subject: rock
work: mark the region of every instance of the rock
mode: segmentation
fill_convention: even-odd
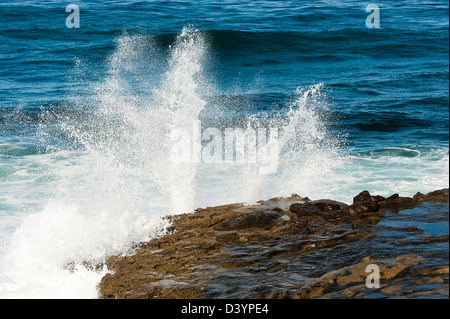
[[[390,196],[383,201],[387,202],[392,201],[398,198],[399,196],[399,194],[394,194]]]
[[[449,275],[449,267],[447,264],[447,266],[437,269],[417,268],[412,270],[411,273],[412,274],[416,276],[432,276],[445,275]]]
[[[417,205],[417,201],[412,198],[406,197],[401,197],[397,194],[395,194],[378,203],[386,210],[389,210],[395,212],[397,212],[402,209],[409,209],[413,208]]]
[[[449,200],[449,189],[444,189],[440,190],[437,190],[429,193],[425,195],[419,192],[418,193],[414,195],[413,199],[418,202],[432,201],[435,202],[448,202]]]
[[[369,192],[367,190],[362,192],[361,193],[353,198],[353,202],[354,204],[357,203],[374,201],[377,202],[384,200],[386,199],[382,196],[371,196]]]
[[[341,203],[334,202],[329,200],[322,200],[318,202],[313,202],[312,205],[321,211],[325,213],[334,213],[341,210],[345,205]]]
[[[334,217],[334,214],[340,211],[344,208],[348,206],[346,204],[330,200],[322,200],[318,201],[314,201],[305,203],[295,203],[290,206],[289,211],[296,214],[298,217],[305,216],[317,216],[330,217]]]
[[[100,298],[138,299],[209,298],[356,298],[426,296],[438,298],[448,298],[448,245],[441,244],[449,240],[448,233],[432,234],[413,225],[395,224],[397,219],[440,224],[448,221],[448,204],[435,203],[428,205],[426,201],[445,202],[449,191],[441,190],[424,195],[419,193],[412,198],[405,198],[395,195],[382,200],[365,192],[359,194],[351,206],[332,200],[305,201],[299,196],[286,199],[278,198],[251,205],[233,204],[199,209],[193,213],[166,217],[170,224],[165,235],[135,245],[135,249],[128,255],[113,256],[98,268],[106,266],[109,272],[102,279],[98,286]],[[378,290],[368,289],[365,285],[367,265],[375,263],[379,266],[382,286]],[[419,209],[413,212],[405,211],[399,216],[392,211],[419,204],[423,206],[422,219],[417,220]],[[384,224],[379,222],[391,218]]]
[[[222,222],[214,227],[215,230],[224,231],[245,229],[254,227],[261,228],[266,228],[273,224],[278,219],[283,215],[279,212],[273,211],[259,211],[246,216],[234,218],[230,220]]]
[[[416,226],[402,227],[394,227],[390,226],[392,227],[386,227],[387,229],[391,229],[396,231],[413,232],[424,232],[424,230]]]
[[[302,216],[315,215],[321,213],[322,211],[318,208],[311,204],[307,203],[295,203],[291,205],[290,206],[289,210],[293,213],[297,214],[298,216]]]
[[[359,202],[348,207],[344,209],[343,210],[342,212],[344,216],[355,216],[360,214],[371,213],[375,213],[379,211],[380,207],[381,206],[377,203],[379,202],[371,201],[367,201],[369,202]]]
[[[400,197],[397,193],[391,196],[382,201],[378,201],[380,205],[383,210],[389,210],[395,212],[397,212],[402,209],[410,209],[414,208],[419,204],[425,202],[449,202],[449,189],[443,189],[441,190],[437,190],[424,195],[420,192],[415,194],[413,198],[407,197]]]

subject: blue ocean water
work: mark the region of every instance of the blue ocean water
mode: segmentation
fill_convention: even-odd
[[[347,202],[363,189],[382,195],[397,193],[407,196],[448,187],[449,111],[449,6],[447,1],[380,1],[380,28],[367,28],[367,3],[359,1],[102,1],[36,1],[4,1],[0,2],[0,297],[96,297],[95,286],[103,274],[82,267],[80,263],[86,260],[100,261],[115,253],[126,252],[134,243],[158,234],[163,225],[159,218],[165,214],[191,211],[198,207],[237,202],[248,202],[295,193],[317,199],[326,197]],[[233,127],[255,119],[284,130],[276,172],[268,175],[255,173],[252,168],[235,165],[169,165],[170,143],[168,127],[192,127],[193,121],[201,120],[204,127]],[[80,28],[66,28],[66,7],[71,3],[80,7]],[[74,265],[69,273],[67,265]]]

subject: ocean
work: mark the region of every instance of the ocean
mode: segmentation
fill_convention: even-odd
[[[138,243],[163,234],[168,224],[162,216],[192,212],[197,208],[232,203],[253,203],[275,197],[296,194],[314,199],[328,198],[348,203],[363,190],[386,197],[397,192],[404,197],[449,187],[449,5],[447,1],[385,1],[371,4],[360,1],[152,1],[1,1],[0,6],[0,298],[97,298],[97,285],[108,269],[93,269],[89,264],[102,264],[109,256],[129,253]]]

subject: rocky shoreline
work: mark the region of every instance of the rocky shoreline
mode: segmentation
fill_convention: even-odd
[[[111,272],[104,276],[99,285],[99,298],[139,299],[256,298],[424,298],[449,298],[448,233],[448,215],[449,189],[444,189],[424,194],[418,193],[413,197],[401,197],[396,194],[389,197],[373,196],[366,190],[355,197],[351,205],[331,200],[312,200],[295,195],[288,198],[275,198],[250,206],[236,204],[198,209],[194,213],[167,217],[172,222],[167,235],[140,244],[134,252],[127,256],[113,256],[105,263]],[[380,272],[380,287],[376,289],[366,287],[367,265],[376,264]]]

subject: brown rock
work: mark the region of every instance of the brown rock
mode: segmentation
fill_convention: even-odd
[[[440,190],[437,190],[429,193],[425,195],[420,193],[420,192],[415,195],[414,194],[414,199],[418,202],[432,201],[435,202],[449,202],[449,189],[444,189]]]
[[[314,216],[333,217],[335,213],[339,212],[344,208],[348,206],[346,204],[330,200],[318,200],[320,201],[315,201],[304,203],[295,203],[290,206],[289,211],[296,214],[298,217],[305,216]]]
[[[234,230],[238,230],[250,228],[255,227],[261,228],[265,228],[271,226],[278,219],[283,215],[279,212],[273,211],[260,211],[241,217],[237,217],[227,221],[222,222],[214,227],[215,230],[223,231]]]
[[[369,202],[373,201],[378,202],[386,199],[382,196],[371,196],[369,192],[367,190],[360,193],[360,194],[353,198],[353,203]]]
[[[393,232],[386,227],[375,226],[382,219],[397,215],[386,212],[394,208],[400,209],[427,201],[441,201],[449,197],[445,190],[408,198],[392,196],[384,200],[366,193],[356,196],[356,202],[351,206],[330,200],[304,201],[299,195],[288,199],[277,198],[250,206],[235,204],[199,209],[194,213],[170,217],[170,231],[165,235],[137,245],[135,250],[127,256],[113,256],[105,263],[109,271],[99,283],[99,297],[104,298],[142,299],[147,298],[212,298],[216,297],[229,298],[362,298],[371,296],[371,291],[365,288],[366,266],[375,262],[380,268],[382,286],[379,292],[387,297],[420,295],[428,293],[432,296],[448,296],[448,262],[436,263],[431,259],[424,260],[413,255],[403,255],[396,258],[395,247],[404,252],[406,244],[427,252],[426,246],[448,241],[448,234],[425,236],[414,227],[400,229],[410,233]],[[375,253],[389,257],[364,258],[362,262],[355,264],[355,258],[363,258],[362,253]],[[434,282],[436,289],[427,291],[422,287],[413,286],[425,282]],[[379,239],[384,240],[381,245],[390,245],[387,250],[373,248]],[[387,235],[376,231],[395,233],[392,243]],[[396,290],[382,289],[395,284]],[[439,218],[446,219],[442,213]]]
[[[380,206],[377,202],[373,201],[368,201],[370,202],[359,202],[348,207],[344,209],[343,209],[342,213],[346,216],[355,216],[361,214],[378,212],[380,208]]]

